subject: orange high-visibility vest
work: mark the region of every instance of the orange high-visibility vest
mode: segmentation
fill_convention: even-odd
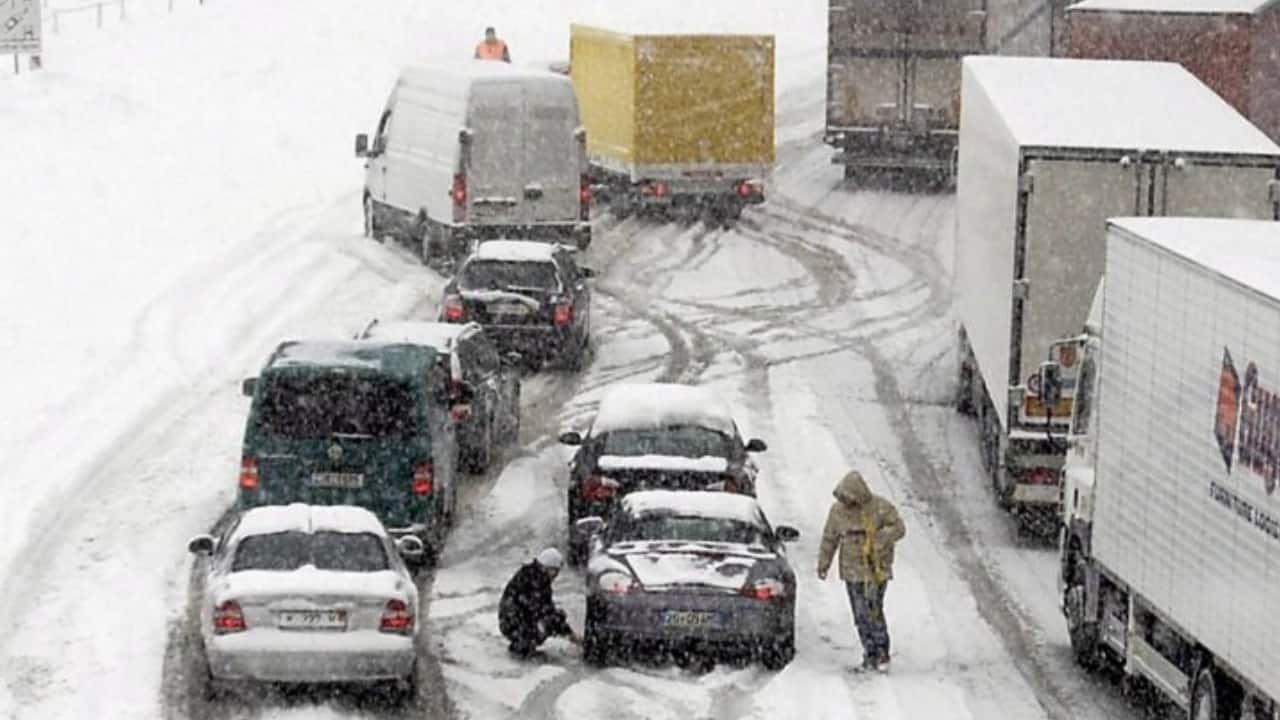
[[[477,59],[490,60],[500,60],[509,61],[509,55],[507,46],[505,42],[500,39],[492,43],[484,41],[480,42],[476,47],[475,56]]]

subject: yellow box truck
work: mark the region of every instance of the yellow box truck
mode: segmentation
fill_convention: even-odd
[[[774,162],[774,40],[772,36],[738,35],[634,35],[574,24],[571,29],[570,70],[580,107],[594,192],[619,217],[641,210],[693,206],[724,222],[737,218],[745,205],[764,202],[764,180]]]

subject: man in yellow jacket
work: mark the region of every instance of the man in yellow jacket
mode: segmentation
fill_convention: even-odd
[[[837,549],[840,557],[839,566],[840,577],[845,582],[860,640],[864,650],[863,669],[888,670],[890,641],[883,610],[883,602],[888,582],[891,578],[895,544],[905,536],[905,526],[895,506],[888,500],[872,493],[859,472],[850,470],[839,483],[833,493],[836,500],[831,506],[820,543],[817,565],[818,578],[824,580]]]

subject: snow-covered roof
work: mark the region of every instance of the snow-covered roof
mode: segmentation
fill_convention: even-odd
[[[1151,62],[1018,57],[970,56],[963,59],[967,84],[972,77],[999,113],[1013,137],[1023,146],[1241,154],[1280,156],[1280,147],[1180,64]]]
[[[523,262],[552,262],[559,249],[558,245],[539,241],[519,240],[492,240],[481,243],[474,254],[475,259]]]
[[[661,455],[620,456],[615,455],[605,455],[597,459],[598,468],[605,471],[622,469],[683,471],[717,473],[726,471],[728,465],[727,458],[712,456],[695,458]]]
[[[563,84],[568,80],[564,75],[541,68],[494,61],[468,59],[457,63],[417,64],[406,66],[400,75],[403,80],[414,84],[437,85],[451,80],[457,82],[492,81],[508,81],[514,79],[540,80]]]
[[[395,321],[387,323],[380,322],[370,327],[365,336],[367,340],[379,340],[400,343],[409,343],[431,347],[441,352],[449,352],[457,338],[472,325],[466,324],[419,321]]]
[[[1089,11],[1174,14],[1254,14],[1276,4],[1279,0],[1085,0],[1069,7],[1067,11]]]
[[[756,499],[742,494],[714,491],[682,491],[646,490],[633,492],[623,496],[622,501],[625,508],[635,515],[650,512],[674,512],[683,515],[734,520],[755,524],[761,514]]]
[[[1110,223],[1257,291],[1280,301],[1280,222],[1213,218],[1117,218]]]
[[[422,353],[434,352],[411,344],[379,340],[310,340],[283,343],[270,361],[270,368],[295,367],[340,367],[389,372],[395,374],[413,373],[421,364]]]
[[[285,506],[267,506],[250,509],[244,513],[236,530],[236,537],[293,531],[309,532],[334,531],[352,533],[371,533],[380,536],[386,534],[382,524],[372,512],[364,508],[353,506],[319,506],[296,503]]]
[[[725,402],[705,388],[687,385],[662,383],[633,383],[613,386],[603,394],[590,432],[595,434],[624,429],[660,428],[673,425],[690,425],[703,427],[730,435],[736,433],[731,411]]]

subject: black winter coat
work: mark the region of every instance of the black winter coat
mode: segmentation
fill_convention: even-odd
[[[552,635],[567,635],[571,632],[563,612],[557,608],[553,600],[551,579],[537,562],[529,562],[521,567],[506,585],[499,607],[499,623],[501,631],[507,635],[517,632],[517,628],[529,628],[541,625],[546,632]]]

